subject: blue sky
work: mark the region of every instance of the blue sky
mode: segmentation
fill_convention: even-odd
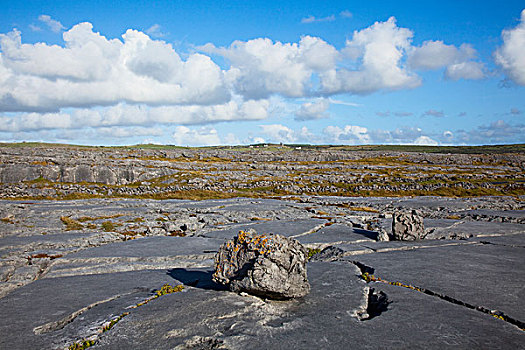
[[[521,1],[358,1],[230,1],[226,3],[214,1],[1,1],[0,22],[0,141],[38,141],[101,145],[148,143],[187,145],[247,144],[265,142],[332,144],[492,144],[525,143],[525,4]]]

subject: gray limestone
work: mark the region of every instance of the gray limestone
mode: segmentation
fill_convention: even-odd
[[[84,339],[94,339],[93,349],[149,348],[164,349],[249,349],[273,348],[388,349],[425,348],[429,349],[484,348],[521,349],[525,341],[524,285],[525,229],[523,221],[523,199],[511,197],[449,198],[352,198],[304,196],[296,199],[272,200],[245,198],[203,201],[174,200],[104,199],[64,201],[0,201],[0,241],[0,349],[23,349],[32,348],[63,349]],[[261,234],[277,234],[305,245],[313,255],[305,266],[311,291],[301,298],[274,300],[243,293],[232,293],[226,286],[213,282],[214,258],[222,244],[244,230],[254,229]],[[415,208],[425,217],[425,238],[413,241],[380,241],[380,227],[389,235],[395,211],[409,211]],[[172,286],[184,285],[184,290],[152,299],[166,282]],[[69,231],[61,219],[63,215],[80,221],[82,228]],[[182,224],[199,223],[187,229],[185,238],[175,235]],[[115,226],[105,232],[101,224],[108,221]],[[103,326],[118,319],[112,328],[102,333]],[[157,232],[158,236],[147,236],[148,227]],[[377,279],[365,281],[365,272]],[[360,212],[359,207],[375,209]]]
[[[285,299],[302,297],[309,293],[310,287],[306,272],[307,250],[296,240],[275,234],[258,234],[253,230],[242,231],[235,237],[221,246],[215,258],[215,272],[213,276],[214,281],[228,286],[233,292],[245,292],[263,297],[275,299]]]
[[[412,210],[408,211],[394,212],[392,220],[392,235],[394,240],[409,241],[423,239],[426,235],[424,227],[423,218],[420,211],[416,210]]]

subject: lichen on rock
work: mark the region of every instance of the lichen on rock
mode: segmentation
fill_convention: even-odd
[[[295,240],[275,234],[258,234],[253,230],[240,231],[238,235],[221,246],[215,258],[215,272],[213,276],[214,281],[228,286],[231,291],[240,292],[245,292],[255,295],[273,299],[285,299],[302,297],[308,294],[310,287],[308,282],[306,269],[307,255],[307,249]]]

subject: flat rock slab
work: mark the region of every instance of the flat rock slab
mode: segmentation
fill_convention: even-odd
[[[106,349],[137,348],[173,349],[182,348],[206,349],[317,348],[343,349],[468,348],[523,348],[525,333],[512,324],[476,310],[413,289],[376,282],[364,283],[358,266],[386,280],[413,285],[473,305],[499,311],[521,322],[525,322],[525,235],[522,220],[525,212],[509,209],[521,207],[513,198],[494,197],[453,199],[432,197],[418,198],[345,198],[304,196],[298,202],[244,198],[206,201],[115,199],[28,202],[0,201],[1,218],[11,215],[16,222],[0,221],[0,291],[4,291],[0,300],[0,349],[62,348],[100,331],[104,323],[125,312],[131,312],[102,336],[94,347]],[[250,227],[261,233],[274,233],[292,237],[312,248],[336,247],[326,261],[310,261],[307,265],[311,291],[305,298],[279,302],[231,293],[211,281],[213,258],[221,243]],[[370,218],[388,226],[388,216],[399,207],[422,209],[425,214],[425,226],[448,232],[471,233],[474,237],[464,240],[427,240],[411,242],[375,242],[376,233],[351,227],[355,223],[364,223]],[[194,220],[200,224],[185,237],[152,236],[126,241],[110,232],[100,232],[101,228],[69,232],[59,217],[101,217],[123,213],[116,219],[122,229],[132,225],[142,228],[159,226],[165,220]],[[356,315],[367,307],[367,289],[385,292],[389,302],[387,309],[368,320],[359,320]],[[131,308],[150,296],[165,283],[187,285],[182,292],[165,295],[139,307]],[[64,255],[56,258],[47,257],[27,259],[33,252]],[[350,207],[373,207],[381,212],[354,212]],[[315,219],[313,211],[329,213],[333,220]],[[52,324],[46,333],[35,334],[34,328]],[[59,322],[80,311],[70,322]]]
[[[216,253],[222,241],[217,239],[196,237],[167,237],[161,236],[159,237],[150,237],[120,242],[113,243],[69,254],[68,258],[114,257],[146,257],[167,256],[190,255]]]
[[[375,242],[375,238],[377,233],[360,229],[353,228],[345,225],[335,224],[323,228],[318,231],[295,238],[302,244],[314,244],[312,243],[325,244],[330,243],[335,244],[347,242],[359,243],[360,242]]]
[[[516,248],[520,247],[525,249],[525,242],[524,235],[525,237],[525,232],[518,234],[513,234],[498,236],[479,237],[474,240],[485,244],[489,243],[490,244],[510,246]]]
[[[293,237],[312,231],[319,229],[329,221],[320,219],[303,219],[299,220],[285,220],[263,221],[258,221],[241,225],[237,225],[230,229],[206,232],[205,237],[216,238],[226,240],[230,239],[238,234],[240,230],[254,229],[257,233],[262,234],[275,233],[287,237]]]
[[[150,237],[127,241],[114,243],[73,253],[54,261],[45,277],[59,277],[90,274],[108,273],[139,270],[181,267],[195,267],[212,266],[215,254],[222,241],[217,239],[194,237]]]
[[[357,324],[356,330],[361,336],[350,339],[348,343],[357,349],[518,349],[522,348],[525,340],[525,334],[515,326],[486,314],[473,310],[406,288],[379,283],[369,283],[369,287],[385,292],[390,302],[387,310],[377,317]]]
[[[229,349],[283,348],[291,344],[295,344],[294,348],[303,348],[307,346],[317,346],[335,348],[347,348],[349,334],[359,338],[359,334],[351,327],[359,322],[352,316],[354,311],[360,307],[363,301],[364,282],[358,278],[359,270],[352,264],[343,262],[333,263],[321,263],[308,263],[309,278],[312,282],[312,289],[306,297],[295,300],[278,302],[274,301],[265,302],[255,297],[238,295],[234,293],[208,289],[196,288],[184,293],[169,295],[138,309],[130,317],[126,317],[105,336],[95,348],[114,349],[140,347],[141,343],[156,349],[170,349],[177,347],[213,348],[209,343]]]
[[[126,311],[126,307],[134,305],[149,296],[153,289],[159,289],[164,283],[178,284],[167,270],[146,270],[131,272],[41,279],[18,289],[0,300],[0,349],[63,348],[66,344],[80,339],[89,334],[90,328],[100,329],[103,322]],[[79,310],[97,302],[101,304],[82,313],[64,328],[38,335],[34,333],[33,328],[52,322],[59,321]],[[111,301],[102,302],[110,298],[116,298]]]
[[[433,229],[436,231],[430,235],[442,235],[453,234],[477,236],[496,235],[507,234],[519,232],[524,232],[524,225],[521,224],[511,223],[485,222],[481,221],[459,220],[439,219],[425,219],[424,221],[426,229]]]
[[[473,243],[469,244],[438,246],[420,249],[389,251],[373,254],[365,254],[346,258],[365,264],[374,269],[374,275],[383,279],[393,282],[397,281],[407,284],[420,287],[458,299],[464,302],[478,306],[482,306],[490,310],[499,310],[510,316],[523,322],[525,318],[525,264],[525,257],[524,248],[499,245]],[[525,240],[525,235],[520,236]]]

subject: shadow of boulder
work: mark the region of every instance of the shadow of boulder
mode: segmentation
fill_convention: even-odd
[[[187,286],[203,289],[210,290],[224,291],[229,289],[226,286],[216,283],[212,280],[213,271],[207,270],[176,268],[172,269],[168,270],[167,274],[178,281]]]

